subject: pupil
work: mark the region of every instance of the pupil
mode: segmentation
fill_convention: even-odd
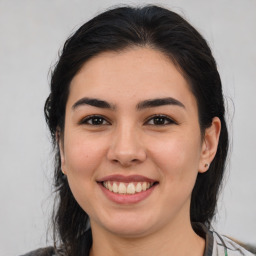
[[[103,119],[99,117],[96,117],[92,119],[92,123],[95,125],[99,125],[102,124]]]
[[[159,125],[164,124],[165,119],[162,117],[156,117],[154,120],[154,124]]]

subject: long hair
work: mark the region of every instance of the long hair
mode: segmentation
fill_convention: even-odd
[[[59,238],[67,255],[80,255],[81,251],[82,235],[88,224],[88,215],[80,207],[74,198],[68,184],[61,171],[60,154],[56,138],[57,129],[62,135],[65,124],[65,108],[69,93],[70,82],[86,61],[105,51],[120,51],[133,46],[143,47],[147,46],[159,51],[166,55],[176,66],[181,71],[197,101],[200,127],[203,139],[205,129],[211,125],[213,117],[219,117],[221,124],[221,131],[216,155],[207,172],[198,175],[192,194],[190,214],[192,222],[199,222],[209,225],[215,213],[217,199],[223,176],[228,148],[228,134],[225,119],[225,111],[220,77],[210,49],[203,37],[185,20],[175,12],[156,6],[151,5],[137,8],[128,6],[115,8],[100,14],[83,25],[66,41],[57,63],[52,73],[51,84],[51,92],[45,103],[45,118],[50,130],[56,154],[55,159],[55,184],[57,199],[57,203],[54,214],[55,239]]]

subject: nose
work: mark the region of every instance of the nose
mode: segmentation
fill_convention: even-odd
[[[111,162],[118,163],[124,167],[127,167],[141,163],[146,160],[146,152],[139,134],[137,130],[135,128],[123,125],[122,127],[117,128],[112,137],[111,140],[110,146],[108,150],[107,157]]]

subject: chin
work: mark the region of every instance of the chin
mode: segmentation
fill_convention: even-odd
[[[150,229],[149,225],[148,225],[144,227],[140,226],[138,228],[138,225],[136,226],[131,227],[130,225],[124,225],[120,226],[110,227],[111,228],[109,231],[114,234],[120,237],[129,238],[137,238],[145,236],[150,233]]]
[[[129,214],[124,214],[127,216],[113,216],[110,221],[105,221],[104,224],[105,229],[112,233],[121,237],[131,238],[142,237],[148,234],[153,231],[154,227],[153,226],[155,225],[152,225],[154,222],[150,216],[144,216],[138,217],[138,215],[136,214],[132,214],[132,216]]]

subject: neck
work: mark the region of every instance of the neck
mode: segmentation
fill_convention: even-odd
[[[161,230],[144,236],[133,238],[122,237],[112,233],[108,232],[102,232],[102,230],[97,230],[97,228],[92,226],[93,242],[91,251],[90,256],[112,256],[121,255],[126,256],[130,255],[137,256],[147,255],[149,256],[153,255],[164,256],[168,255],[183,256],[187,255],[194,256],[203,256],[205,245],[204,239],[197,235],[192,228],[190,221],[187,223],[176,223]]]

